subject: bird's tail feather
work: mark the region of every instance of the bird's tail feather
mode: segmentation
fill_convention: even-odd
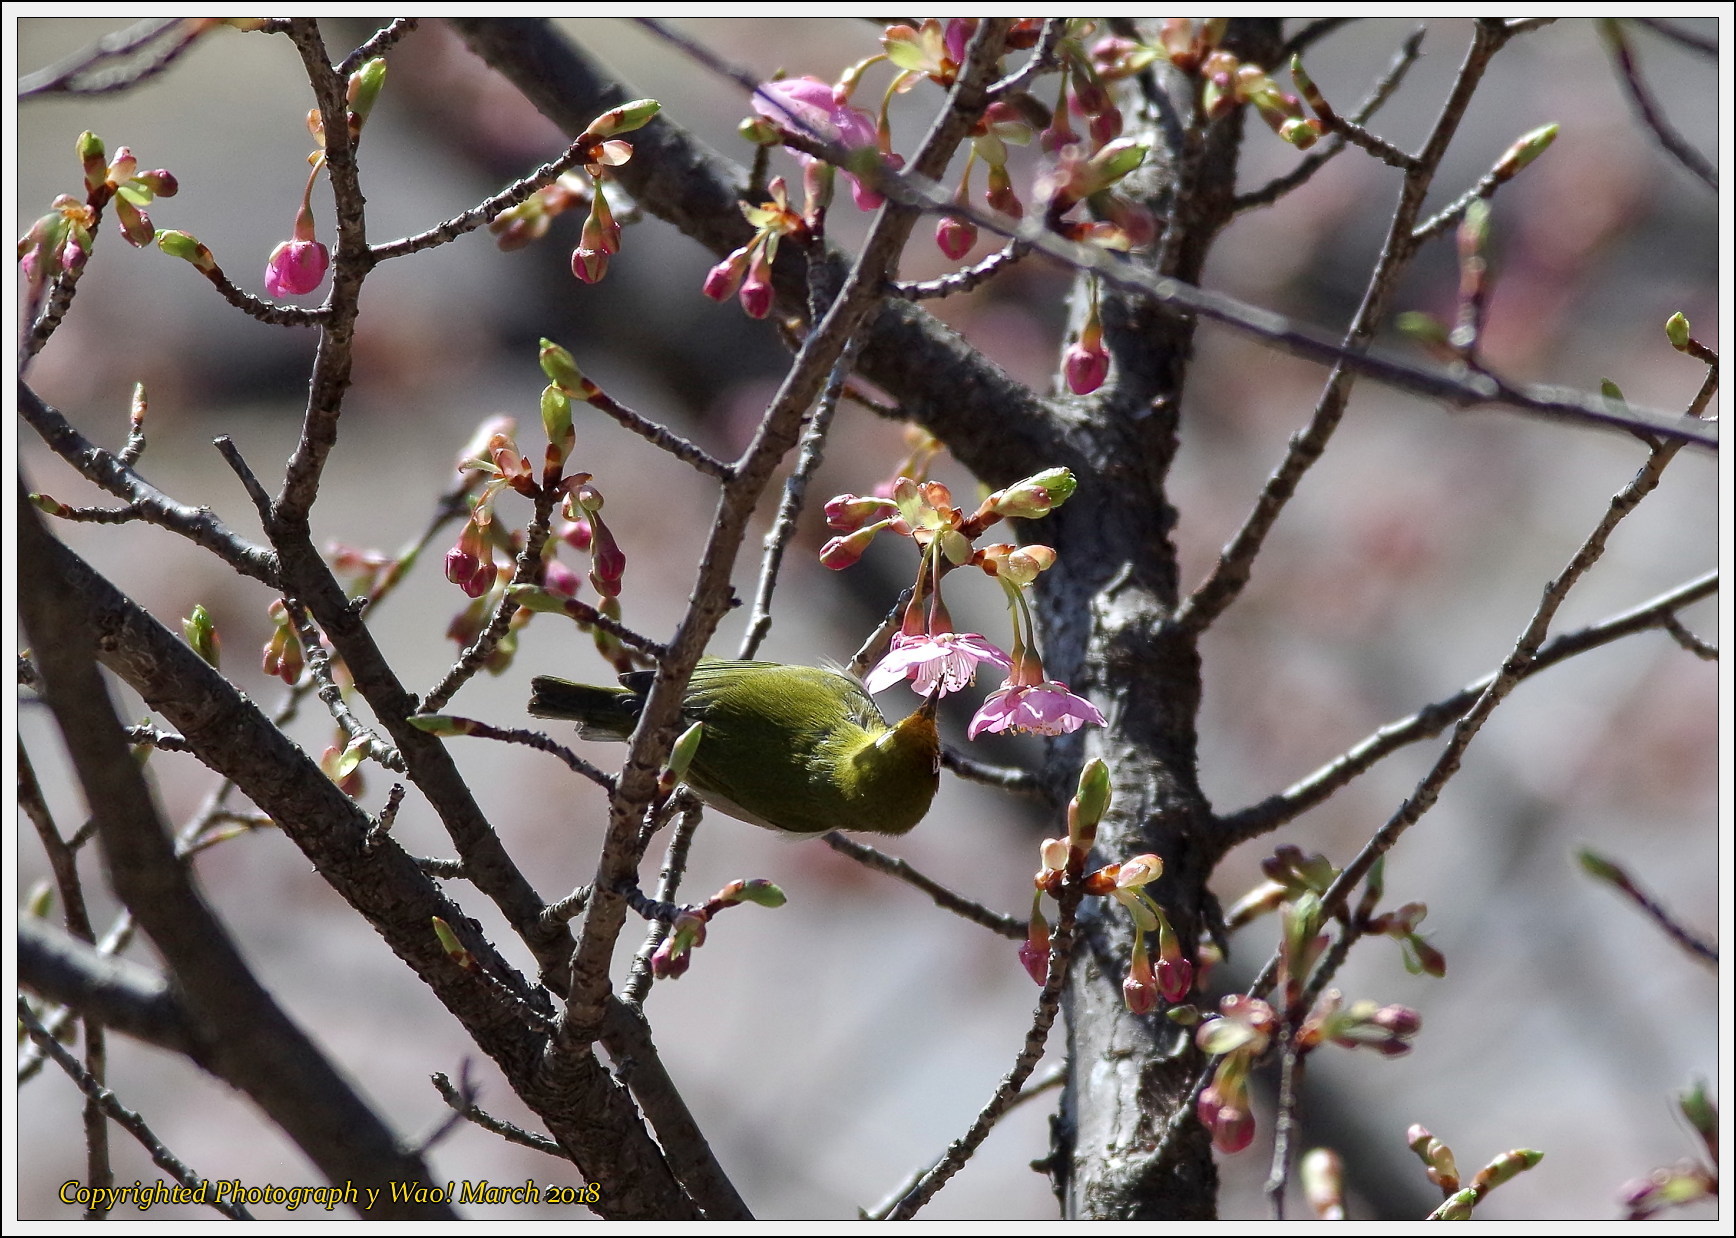
[[[550,676],[532,678],[532,695],[527,709],[533,716],[576,721],[582,738],[625,741],[635,727],[643,702],[639,696],[626,688],[585,685]]]

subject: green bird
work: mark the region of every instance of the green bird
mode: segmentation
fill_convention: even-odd
[[[838,830],[902,835],[924,818],[938,785],[940,745],[935,719],[937,695],[891,727],[857,679],[833,670],[762,662],[703,659],[693,672],[682,704],[686,723],[703,723],[702,738],[683,780],[708,804],[737,819],[792,835],[807,836]],[[621,687],[597,687],[542,675],[532,679],[531,715],[576,721],[581,738],[625,742],[635,728],[655,675],[647,669],[620,676]]]

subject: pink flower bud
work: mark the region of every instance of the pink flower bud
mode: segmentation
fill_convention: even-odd
[[[978,231],[974,223],[968,220],[945,216],[940,220],[936,230],[936,243],[945,256],[954,261],[961,260],[977,242]]]
[[[1068,386],[1075,394],[1086,395],[1098,389],[1106,379],[1110,366],[1110,357],[1099,342],[1096,348],[1088,348],[1081,342],[1074,342],[1064,353],[1064,372]]]
[[[265,287],[270,296],[280,298],[312,292],[322,283],[329,264],[329,252],[323,244],[309,240],[291,240],[279,244],[269,257],[264,279]]]
[[[588,248],[583,243],[572,253],[571,268],[574,276],[583,282],[589,284],[598,283],[607,272],[610,254],[601,250]]]
[[[737,250],[708,271],[701,289],[705,296],[719,302],[725,301],[735,295],[745,275],[746,265],[743,259],[743,251]]]
[[[770,311],[773,298],[769,264],[765,259],[763,246],[755,255],[749,267],[747,276],[739,289],[739,299],[743,309],[751,318],[764,319]]]
[[[592,532],[592,565],[591,580],[601,594],[611,597],[619,596],[626,563],[625,556],[598,512],[592,510],[589,521]]]

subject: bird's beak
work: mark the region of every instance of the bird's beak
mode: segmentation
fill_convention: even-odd
[[[938,704],[941,694],[941,686],[938,682],[916,712],[931,720],[936,718],[938,710]]]

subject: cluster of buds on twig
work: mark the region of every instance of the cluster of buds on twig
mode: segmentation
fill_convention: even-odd
[[[310,293],[320,286],[330,265],[329,249],[318,240],[311,204],[312,189],[320,172],[326,165],[326,136],[320,111],[316,107],[307,114],[307,128],[319,147],[307,158],[311,168],[295,217],[290,238],[275,247],[268,259],[263,281],[268,295],[279,298]],[[358,140],[367,119],[383,88],[387,68],[385,59],[376,57],[363,64],[349,76],[346,97],[346,122],[351,142]]]
[[[659,979],[680,977],[691,965],[691,952],[704,943],[708,925],[714,916],[725,907],[746,903],[772,908],[781,907],[787,900],[782,890],[768,879],[733,880],[702,905],[673,908],[668,932],[650,959],[652,975]]]
[[[1112,786],[1105,762],[1094,759],[1083,768],[1076,793],[1068,805],[1068,837],[1045,840],[1040,847],[1041,866],[1033,881],[1035,887],[1027,937],[1018,950],[1021,963],[1039,985],[1047,980],[1051,947],[1050,928],[1041,908],[1044,894],[1058,899],[1071,887],[1087,895],[1112,898],[1128,910],[1133,923],[1134,942],[1122,991],[1127,1008],[1137,1015],[1151,1012],[1159,998],[1172,1005],[1184,1002],[1192,987],[1194,971],[1164,910],[1145,889],[1163,875],[1163,861],[1150,852],[1085,872],[1099,825],[1110,803]],[[1147,943],[1148,933],[1158,936],[1155,967]]]
[[[1196,1032],[1196,1043],[1205,1053],[1219,1057],[1211,1082],[1200,1094],[1196,1108],[1200,1121],[1211,1133],[1214,1147],[1227,1154],[1238,1152],[1250,1145],[1256,1128],[1246,1083],[1252,1066],[1267,1050],[1280,1025],[1277,1016],[1268,1002],[1242,994],[1230,994],[1219,1000],[1220,1013],[1202,1022]]]
[[[1701,1142],[1705,1158],[1700,1161],[1684,1160],[1669,1168],[1661,1168],[1624,1186],[1621,1192],[1621,1201],[1630,1220],[1646,1219],[1665,1209],[1716,1198],[1718,1192],[1719,1136],[1717,1104],[1708,1094],[1704,1082],[1696,1082],[1692,1088],[1677,1097],[1679,1111]]]
[[[1406,1133],[1407,1144],[1423,1162],[1429,1180],[1441,1189],[1445,1197],[1442,1204],[1428,1215],[1430,1220],[1466,1220],[1471,1218],[1474,1208],[1490,1191],[1539,1163],[1545,1154],[1532,1149],[1513,1149],[1497,1155],[1475,1175],[1469,1184],[1462,1184],[1452,1150],[1420,1124],[1413,1124]]]
[[[606,275],[610,258],[620,250],[622,231],[610,194],[614,184],[606,172],[631,160],[633,146],[619,136],[645,126],[662,108],[657,100],[640,99],[615,107],[592,120],[574,144],[580,151],[583,172],[568,172],[492,217],[488,226],[502,251],[518,250],[545,236],[553,218],[581,205],[589,208],[570,262],[573,275],[584,283],[596,283]]]
[[[1060,683],[1048,680],[1034,645],[1034,628],[1024,591],[1055,561],[1055,552],[1047,546],[1003,543],[978,547],[974,543],[989,527],[1005,518],[1039,519],[1071,496],[1077,484],[1068,469],[1051,469],[989,495],[969,517],[954,503],[946,485],[900,476],[892,485],[890,498],[839,495],[826,504],[827,523],[840,533],[821,547],[820,562],[836,570],[851,566],[882,531],[913,539],[921,551],[910,602],[885,658],[864,678],[870,692],[878,692],[907,679],[920,695],[955,693],[973,682],[978,665],[985,662],[1008,671],[1006,683],[986,700],[970,724],[968,736],[1000,731],[1060,734],[1105,721],[1095,706]],[[948,569],[972,565],[998,581],[1007,595],[1014,631],[1013,650],[1008,654],[978,633],[955,633],[941,594],[940,579]]]
[[[63,193],[54,199],[50,212],[36,220],[17,244],[17,254],[27,287],[26,301],[33,309],[56,272],[79,270],[88,259],[95,230],[105,208],[112,206],[123,237],[137,248],[150,243],[156,233],[144,208],[157,197],[171,197],[179,190],[175,175],[164,169],[140,171],[129,147],[118,147],[111,162],[101,139],[89,130],[80,134],[74,146],[83,171],[84,199]]]
[[[1323,855],[1302,852],[1300,848],[1285,843],[1260,863],[1266,880],[1249,891],[1226,912],[1226,926],[1235,930],[1266,913],[1295,904],[1303,895],[1323,896],[1338,876],[1338,871]],[[1443,977],[1446,970],[1445,956],[1416,931],[1427,914],[1426,903],[1409,902],[1390,912],[1376,914],[1372,911],[1384,892],[1384,860],[1377,860],[1369,873],[1357,915],[1358,930],[1365,935],[1388,936],[1399,942],[1407,972]]]

